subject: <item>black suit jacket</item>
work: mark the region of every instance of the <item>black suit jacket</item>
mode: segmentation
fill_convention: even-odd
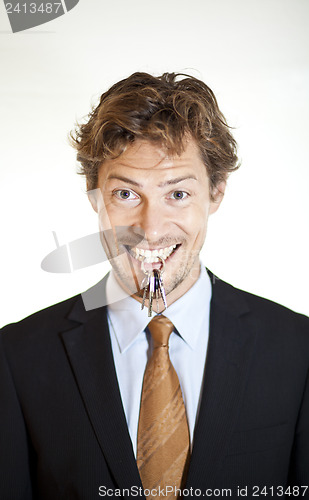
[[[118,386],[111,348],[105,306],[86,312],[80,295],[34,314],[18,323],[6,326],[1,334],[0,415],[1,448],[0,453],[0,500],[14,500],[38,498],[46,500],[100,498],[99,492],[117,496],[120,489],[132,488],[125,497],[142,498],[135,494],[142,487],[133,453]],[[259,488],[266,487],[269,498],[289,485],[309,486],[309,319],[276,304],[236,289],[211,275],[213,286],[210,317],[210,330],[202,399],[194,436],[194,443],[186,487],[194,498],[208,491],[208,495],[221,497],[231,496],[224,493],[218,494],[223,488],[230,489],[232,498],[239,498],[236,488],[247,488],[246,498],[252,498]],[[90,296],[103,297],[105,286],[105,279],[89,291]],[[309,492],[302,488],[298,497],[307,498]]]

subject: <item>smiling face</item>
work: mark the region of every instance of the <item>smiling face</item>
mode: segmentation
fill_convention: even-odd
[[[162,258],[166,264],[163,276],[168,306],[181,296],[192,286],[199,276],[199,254],[205,239],[208,217],[218,208],[220,201],[211,201],[208,176],[194,140],[189,139],[181,156],[168,157],[165,150],[153,143],[145,141],[135,141],[119,158],[104,161],[99,171],[98,186],[102,194],[92,205],[99,215],[100,231],[113,230],[105,232],[113,237],[102,238],[102,243],[114,269],[119,284],[131,295],[140,300],[140,287],[145,275],[142,269],[142,260],[146,270],[162,267]],[[214,197],[224,190],[223,182],[214,193]],[[164,307],[160,303],[160,311]]]

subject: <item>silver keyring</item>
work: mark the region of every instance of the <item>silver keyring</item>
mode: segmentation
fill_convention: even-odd
[[[141,262],[141,268],[144,273],[144,274],[149,275],[151,271],[146,271],[144,265],[144,261],[145,263],[146,258],[142,261]],[[165,262],[162,258],[158,256],[157,258],[162,261],[162,267],[163,268],[159,269],[160,274],[162,274],[164,272],[165,268]]]

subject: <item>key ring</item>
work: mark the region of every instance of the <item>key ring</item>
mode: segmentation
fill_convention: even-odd
[[[162,268],[158,270],[160,273],[161,276],[165,269],[165,261],[161,257],[157,257],[160,261],[161,259],[162,267]],[[146,271],[144,265],[146,258],[142,261],[141,262],[141,268],[144,273],[145,274],[149,276],[152,271]]]

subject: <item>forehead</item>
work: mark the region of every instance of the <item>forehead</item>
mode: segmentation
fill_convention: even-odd
[[[185,150],[179,155],[169,156],[167,151],[159,145],[148,141],[137,140],[131,145],[126,150],[120,157],[112,160],[108,159],[102,165],[99,172],[99,182],[107,180],[111,174],[116,172],[123,173],[124,171],[131,176],[156,176],[160,175],[167,176],[186,171],[187,173],[194,172],[197,177],[203,177],[206,172],[206,168],[201,159],[198,148],[194,140],[191,139],[186,142]]]

